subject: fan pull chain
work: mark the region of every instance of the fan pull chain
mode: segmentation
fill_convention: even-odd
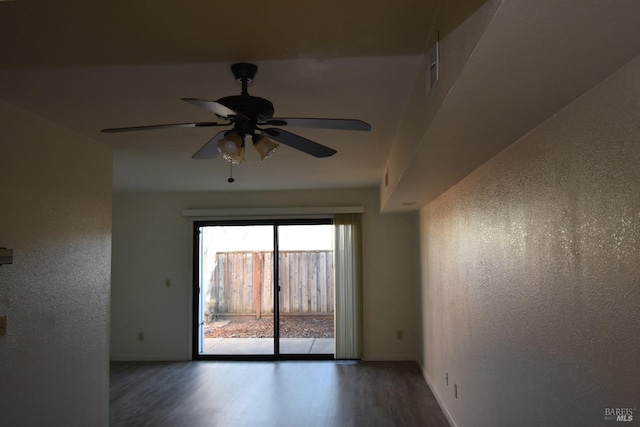
[[[228,178],[228,182],[231,183],[233,183],[235,180],[232,175],[232,169],[233,163],[231,162],[229,162],[230,166],[230,177]]]

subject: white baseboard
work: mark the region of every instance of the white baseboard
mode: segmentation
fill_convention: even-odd
[[[448,409],[441,398],[436,389],[431,381],[429,376],[426,370],[423,365],[418,362],[418,364],[427,384],[431,390],[449,423],[453,427],[457,427],[457,425],[453,419]]]

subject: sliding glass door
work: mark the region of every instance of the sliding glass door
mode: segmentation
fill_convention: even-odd
[[[273,355],[274,322],[273,311],[274,284],[272,262],[274,252],[273,225],[211,225],[199,227],[199,294],[197,315],[199,348],[200,354],[251,355]]]
[[[334,353],[334,279],[333,230],[330,219],[316,220],[198,222],[194,224],[194,358],[200,358],[332,358]]]
[[[334,354],[334,272],[333,239],[332,224],[315,225],[279,225],[278,230],[278,256],[280,285],[279,304],[279,349],[281,354]]]

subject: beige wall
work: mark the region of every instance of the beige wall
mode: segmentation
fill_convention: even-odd
[[[605,407],[625,407],[637,408],[640,401],[640,229],[640,146],[637,136],[640,130],[640,57],[636,59],[608,79],[538,127],[421,210],[422,310],[422,341],[419,352],[425,375],[456,426],[603,425]],[[458,397],[454,398],[454,383],[458,389]]]
[[[0,314],[7,315],[7,335],[0,338],[0,426],[108,426],[108,327],[111,238],[111,150],[0,101],[0,246],[14,249],[14,264],[0,267]]]
[[[399,127],[384,170],[388,173],[388,184],[386,188],[383,174],[380,187],[383,208],[388,208],[387,203],[397,185],[402,178],[434,119],[491,20],[502,2],[501,0],[448,0],[442,2],[428,39],[425,43],[425,51],[419,68]],[[429,88],[430,51],[440,36],[439,81],[433,89]],[[479,8],[467,18],[463,20],[464,14],[470,12],[465,7]]]
[[[122,193],[114,195],[111,336],[111,357],[115,360],[190,360],[192,287],[191,266],[192,221],[181,216],[182,209],[211,208],[304,207],[329,206],[364,206],[364,352],[367,359],[415,360],[416,346],[416,300],[419,281],[419,264],[416,213],[382,215],[378,213],[379,203],[377,188],[366,189],[325,191],[181,193]],[[396,330],[404,330],[404,340],[396,340]],[[138,341],[138,332],[144,332],[145,341]],[[171,279],[171,288],[165,287],[165,279]]]

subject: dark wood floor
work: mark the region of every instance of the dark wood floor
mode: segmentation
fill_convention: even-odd
[[[205,426],[299,427],[380,426],[450,426],[414,362],[287,361],[277,362],[241,362],[195,361],[191,362],[115,362],[111,363],[110,408],[110,426],[194,427]]]

